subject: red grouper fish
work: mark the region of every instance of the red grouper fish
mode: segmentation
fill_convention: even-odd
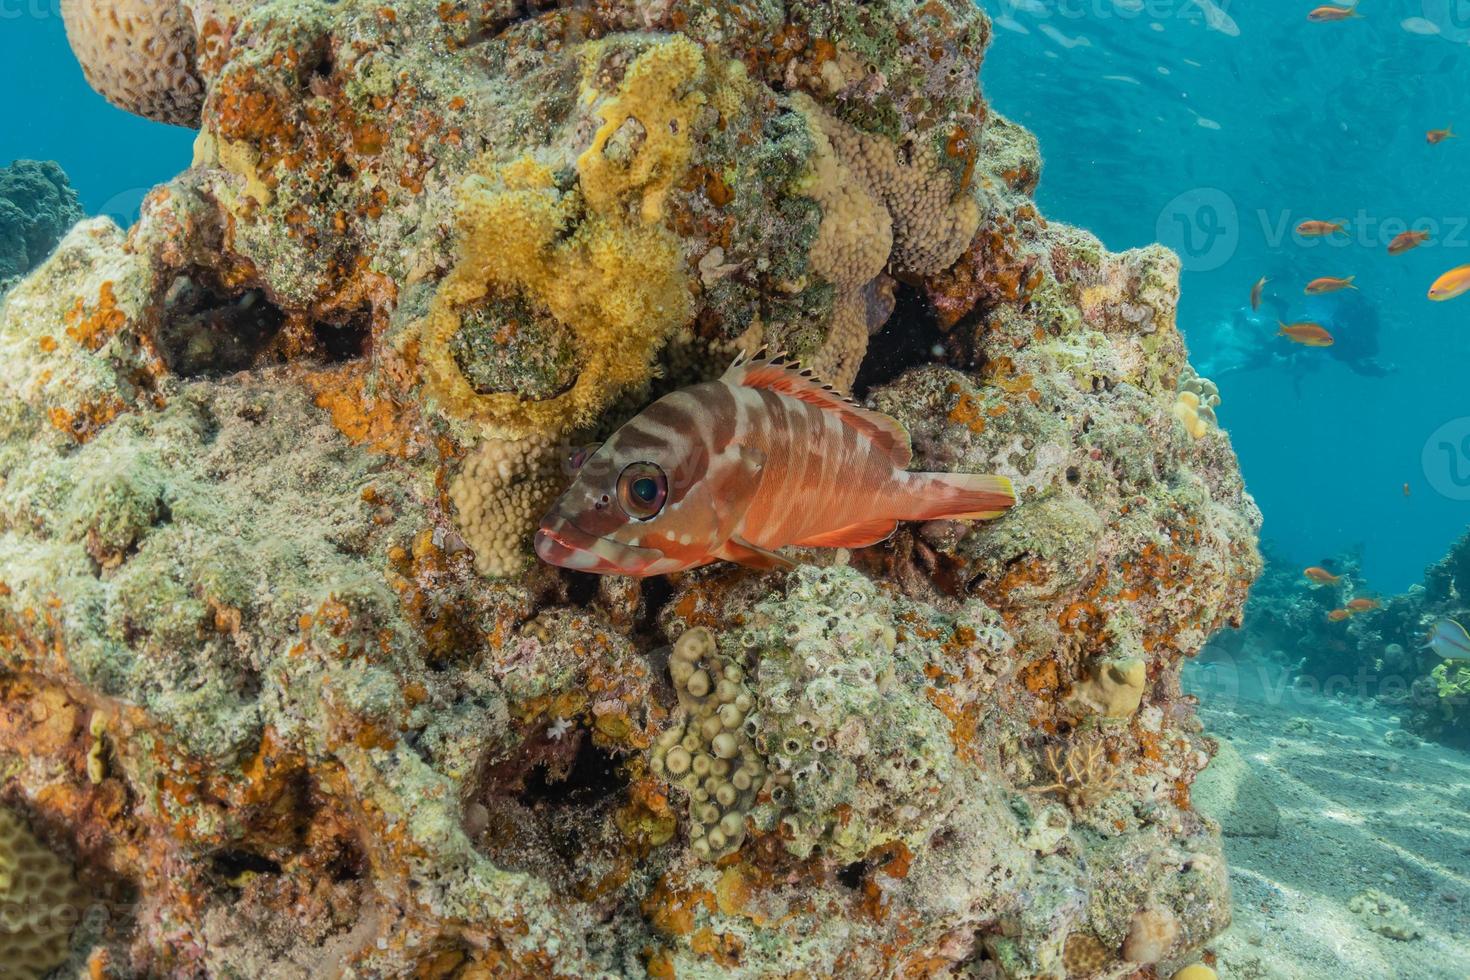
[[[582,462],[571,485],[544,519],[534,541],[537,554],[547,563],[581,571],[642,577],[672,573],[724,560],[764,569],[793,566],[776,551],[784,546],[857,548],[878,543],[893,533],[899,521],[995,518],[1016,503],[1010,480],[1000,476],[908,472],[912,452],[908,434],[896,420],[852,403],[782,358],[738,360],[719,380],[679,390],[655,401]]]

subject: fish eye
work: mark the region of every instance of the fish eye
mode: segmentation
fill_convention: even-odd
[[[649,462],[639,462],[628,465],[619,475],[617,487],[619,504],[629,516],[642,521],[650,520],[661,511],[667,499],[668,487],[667,477],[661,467]]]

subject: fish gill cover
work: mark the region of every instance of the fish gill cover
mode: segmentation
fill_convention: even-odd
[[[120,913],[82,922],[71,955],[104,975],[598,976],[940,975],[964,969],[1011,977],[1184,971],[1230,915],[1218,827],[1191,807],[1191,783],[1215,750],[1179,687],[1180,664],[1240,613],[1259,566],[1256,510],[1214,416],[1219,390],[1191,369],[1175,322],[1179,261],[1160,246],[1113,254],[1086,232],[1044,219],[1032,200],[1041,161],[1032,135],[990,110],[975,86],[990,22],[965,0],[642,4],[128,2],[140,16],[111,20],[81,1],[65,4],[75,50],[94,85],[123,108],[198,129],[193,166],[151,193],[130,232],[103,218],[82,222],[0,307],[0,741],[9,763],[5,798],[68,844],[90,891]],[[999,521],[912,524],[869,550],[792,552],[796,571],[757,572],[722,564],[649,584],[563,572],[534,561],[530,537],[545,506],[566,483],[565,452],[610,432],[659,393],[708,377],[760,347],[785,349],[910,432],[916,469],[1005,475],[1020,503]]]

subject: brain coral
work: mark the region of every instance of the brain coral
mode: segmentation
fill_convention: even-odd
[[[1158,247],[1113,255],[1086,233],[1044,220],[1030,198],[1041,163],[1033,138],[987,109],[974,83],[990,27],[970,0],[502,4],[432,0],[391,3],[185,0],[96,35],[179,67],[200,128],[193,166],[149,195],[134,229],[86,220],[7,294],[0,316],[0,732],[7,795],[78,843],[81,864],[123,911],[76,938],[98,970],[124,975],[421,976],[1054,976],[1072,963],[1117,979],[1147,950],[1138,923],[1172,922],[1165,963],[1190,958],[1226,922],[1229,890],[1214,826],[1191,808],[1190,785],[1213,750],[1177,681],[1182,662],[1235,619],[1258,566],[1255,513],[1224,431],[1194,440],[1173,415],[1188,357],[1174,323],[1178,262]],[[736,351],[767,343],[809,358],[910,429],[919,467],[1006,473],[1022,500],[1003,521],[912,525],[869,550],[795,552],[791,573],[713,566],[666,580],[591,578],[536,564],[528,546],[538,510],[566,477],[567,450],[602,438],[663,391],[719,372]],[[99,88],[115,95],[107,49],[78,44]]]
[[[128,111],[161,122],[197,128],[205,91],[195,70],[196,40],[193,23],[184,4],[173,0],[62,0],[61,7],[69,41],[91,85],[115,105]]]
[[[39,978],[61,964],[66,957],[69,936],[78,919],[82,895],[67,864],[38,841],[18,814],[6,808],[0,808],[0,949],[4,950],[6,975],[24,978]]]

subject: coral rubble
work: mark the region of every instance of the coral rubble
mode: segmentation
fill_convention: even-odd
[[[990,25],[969,0],[562,5],[181,0],[115,27],[69,4],[73,43],[94,84],[123,107],[199,128],[194,166],[151,194],[127,235],[104,219],[81,223],[0,310],[0,741],[9,798],[47,823],[123,909],[71,944],[98,974],[447,976],[976,975],[1117,977],[1184,966],[1229,917],[1217,827],[1192,809],[1190,784],[1214,751],[1177,683],[1181,663],[1238,616],[1258,566],[1255,512],[1224,434],[1192,439],[1174,413],[1188,358],[1174,324],[1178,263],[1159,247],[1112,255],[1087,233],[1044,221],[1030,201],[1041,163],[1032,137],[989,111],[974,83]],[[785,347],[911,430],[918,469],[1005,473],[1021,505],[992,525],[929,522],[861,552],[810,551],[789,574],[714,566],[664,580],[593,579],[535,564],[528,533],[579,444],[607,433],[660,391],[720,371],[734,351]]]

